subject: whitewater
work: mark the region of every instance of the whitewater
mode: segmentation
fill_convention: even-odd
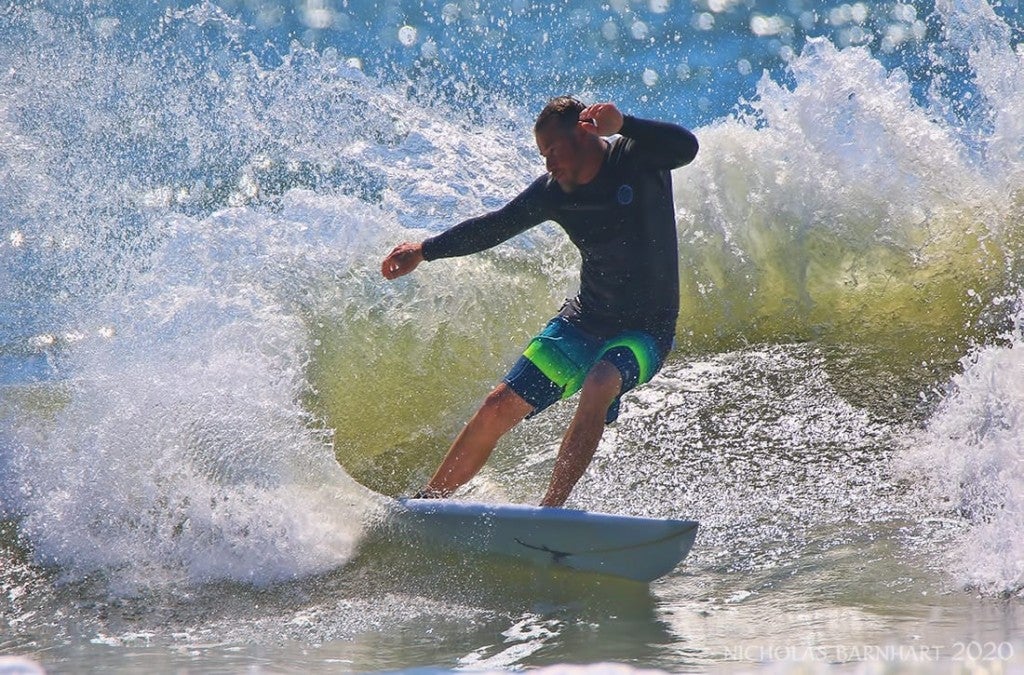
[[[352,2],[51,3],[39,0],[0,7],[0,657],[29,658],[48,670],[312,671],[506,670],[572,664],[622,670],[698,671],[757,667],[866,670],[1019,669],[1024,662],[1024,300],[1021,283],[1024,189],[1024,14],[1016,2],[959,1],[835,3],[650,0],[576,3]],[[382,528],[390,499],[421,487],[466,419],[536,331],[577,288],[578,254],[557,227],[547,223],[476,257],[431,262],[396,283],[380,278],[379,261],[398,241],[417,240],[505,203],[544,170],[529,130],[543,101],[563,92],[693,128],[702,146],[695,162],[673,173],[680,250],[681,310],[675,349],[657,379],[629,395],[568,507],[702,521],[702,531],[686,564],[648,588],[595,576],[526,568],[496,559],[423,556]],[[536,503],[542,495],[572,404],[561,404],[512,432],[460,499]]]

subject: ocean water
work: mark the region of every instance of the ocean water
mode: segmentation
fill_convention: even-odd
[[[0,672],[21,656],[52,672],[293,672],[502,670],[579,665],[601,670],[791,670],[1020,672],[1024,667],[1024,188],[1024,11],[1015,0],[824,3],[795,0],[388,1],[24,2],[0,4]],[[379,278],[379,261],[390,248],[501,205],[543,170],[529,131],[545,99],[563,92],[691,127],[702,143],[696,162],[674,173],[682,282],[677,345],[661,375],[627,399],[569,507],[700,520],[704,526],[686,563],[649,587],[594,576],[520,567],[498,560],[424,555],[380,531],[388,499],[421,486],[477,403],[577,283],[578,254],[553,225],[542,226],[478,256],[432,263],[393,283]],[[572,405],[564,403],[511,433],[461,498],[535,503],[542,495]]]

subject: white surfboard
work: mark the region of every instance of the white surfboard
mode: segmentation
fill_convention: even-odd
[[[393,514],[394,522],[427,542],[526,560],[539,564],[601,573],[642,582],[650,582],[672,571],[686,556],[692,547],[699,525],[696,521],[625,516],[549,507],[465,502],[442,499],[401,499]]]

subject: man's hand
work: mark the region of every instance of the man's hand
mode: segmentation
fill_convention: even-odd
[[[387,279],[392,280],[411,272],[424,260],[421,243],[415,243],[405,242],[397,246],[387,255],[382,264],[381,271],[383,276]]]
[[[594,135],[605,136],[616,134],[621,130],[624,119],[623,115],[613,103],[599,103],[590,106],[581,111],[579,117],[579,125],[586,131]]]

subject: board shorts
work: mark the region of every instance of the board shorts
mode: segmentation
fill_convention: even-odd
[[[503,380],[511,389],[534,408],[528,417],[538,414],[559,400],[569,398],[580,390],[591,368],[599,361],[608,361],[621,373],[622,383],[620,391],[608,409],[605,421],[608,425],[617,419],[622,395],[639,385],[647,382],[660,370],[671,347],[671,340],[659,341],[651,334],[641,331],[627,331],[606,339],[596,337],[575,326],[561,316],[551,320],[538,335],[534,337]]]

